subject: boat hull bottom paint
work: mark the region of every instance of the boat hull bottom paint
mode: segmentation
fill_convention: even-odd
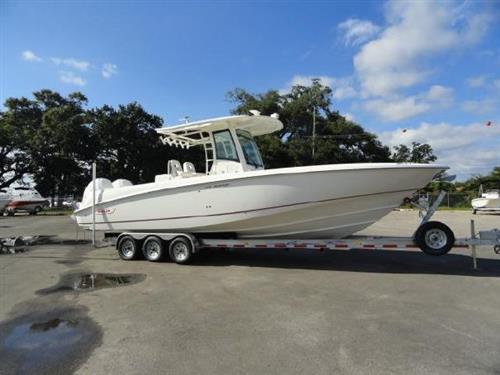
[[[350,170],[338,169],[333,166],[308,167],[312,173],[283,173],[297,168],[274,170],[282,173],[261,175],[246,173],[230,178],[226,177],[221,181],[204,182],[209,176],[200,178],[203,183],[198,183],[193,177],[191,185],[161,188],[161,183],[151,184],[160,187],[155,190],[96,204],[96,229],[111,232],[135,231],[146,232],[227,233],[232,233],[241,238],[342,238],[361,230],[380,219],[402,203],[403,199],[426,185],[442,167],[417,167],[398,165],[391,168],[359,168]],[[75,216],[80,226],[92,228],[92,211],[90,206],[76,211]],[[106,194],[105,190],[98,195],[99,203]]]

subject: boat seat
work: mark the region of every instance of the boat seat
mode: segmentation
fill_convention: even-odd
[[[114,181],[113,182],[112,184],[114,188],[119,188],[124,187],[133,186],[133,184],[131,181],[124,179],[118,179]]]
[[[167,169],[167,173],[173,177],[177,177],[182,175],[183,170],[181,165],[179,161],[174,159],[168,161]]]
[[[187,175],[188,174],[196,174],[196,170],[194,164],[190,162],[184,162],[183,165],[183,173]]]

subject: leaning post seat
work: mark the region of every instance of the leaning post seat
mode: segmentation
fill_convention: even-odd
[[[182,168],[181,164],[178,160],[172,159],[173,160],[169,160],[167,166],[167,174],[171,175],[172,177],[176,177],[181,175],[183,171]]]
[[[194,164],[190,162],[184,162],[183,165],[183,173],[186,174],[196,174],[196,170]]]

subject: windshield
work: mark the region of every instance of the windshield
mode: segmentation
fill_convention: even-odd
[[[251,165],[257,168],[262,168],[264,167],[262,159],[258,148],[253,137],[248,131],[237,129],[236,132],[244,154],[245,159],[247,164]]]
[[[217,160],[224,160],[239,161],[234,143],[231,135],[228,129],[222,131],[214,132],[213,134],[215,143]]]

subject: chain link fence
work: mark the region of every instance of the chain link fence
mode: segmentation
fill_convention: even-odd
[[[477,197],[472,194],[466,193],[449,193],[447,192],[439,207],[456,208],[471,208],[471,200]],[[424,198],[428,199],[429,203],[431,204],[438,198],[439,192],[434,193],[422,193],[418,194],[418,198]]]

